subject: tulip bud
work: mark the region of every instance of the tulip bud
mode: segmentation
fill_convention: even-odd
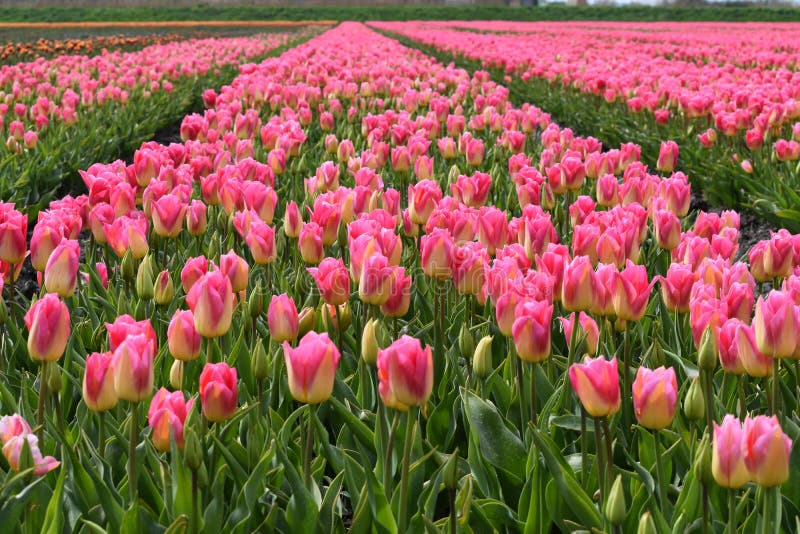
[[[377,361],[377,353],[380,348],[377,339],[377,335],[376,331],[379,326],[378,319],[370,319],[366,324],[362,333],[361,348],[361,355],[365,363],[371,366],[375,366]]]
[[[627,507],[624,490],[622,486],[622,477],[618,474],[612,486],[608,497],[604,506],[604,513],[611,524],[616,526],[621,524],[624,520],[627,513]]]
[[[171,277],[169,271],[165,270],[160,272],[155,282],[154,293],[154,301],[159,305],[169,305],[172,301],[174,297],[174,285]]]
[[[126,251],[122,259],[121,264],[121,275],[123,279],[129,282],[134,280],[135,266],[135,262],[130,248],[126,250]]]
[[[458,447],[451,455],[450,455],[445,464],[442,471],[443,482],[448,490],[454,491],[457,487],[459,476],[458,461],[459,457],[458,452]]]
[[[706,433],[700,443],[696,451],[693,464],[694,477],[699,480],[704,484],[709,484],[712,478],[711,466],[712,462],[712,449],[708,433]]]
[[[117,316],[128,315],[132,315],[133,313],[128,297],[126,292],[121,292],[118,297],[117,308]]]
[[[263,344],[262,340],[259,338],[254,349],[252,359],[252,369],[254,378],[258,381],[263,381],[268,376],[269,370],[269,363],[266,351]]]
[[[684,402],[684,411],[688,420],[695,421],[702,419],[705,415],[705,399],[700,382],[699,377],[694,377],[688,389]]]
[[[151,300],[154,296],[154,290],[152,266],[152,261],[151,256],[147,255],[141,262],[139,266],[136,278],[136,290],[137,294],[141,300]]]
[[[175,390],[180,390],[182,385],[182,381],[184,372],[183,362],[180,360],[175,360],[172,365],[170,371],[169,376],[169,380],[171,387]]]
[[[493,338],[492,336],[484,336],[478,343],[473,356],[473,361],[472,363],[475,374],[480,378],[485,378],[492,370],[492,357],[491,346]]]
[[[303,337],[307,333],[313,329],[316,323],[316,310],[311,307],[305,307],[299,315],[299,324],[298,337]]]
[[[641,517],[638,524],[637,530],[637,534],[657,534],[657,530],[653,519],[649,511],[645,511]]]
[[[475,344],[473,336],[468,327],[466,323],[463,323],[459,335],[459,348],[463,357],[468,358],[472,355],[474,355],[475,348]]]
[[[462,173],[456,164],[452,165],[448,174],[448,183],[456,183],[458,176]]]
[[[48,386],[49,391],[57,393],[61,391],[62,386],[62,382],[60,368],[58,365],[52,365],[48,367],[48,374],[47,378]]]
[[[201,466],[202,460],[201,446],[200,441],[195,431],[185,426],[184,435],[185,442],[184,455],[185,461],[187,466],[190,470],[195,471]],[[195,411],[193,409],[190,413]]]
[[[262,294],[261,283],[262,282],[258,281],[248,297],[248,312],[251,318],[255,318],[261,315],[263,311],[264,295]]]
[[[698,351],[698,365],[701,369],[712,372],[715,368],[718,360],[718,349],[717,349],[715,337],[710,327],[706,327],[702,335]]]

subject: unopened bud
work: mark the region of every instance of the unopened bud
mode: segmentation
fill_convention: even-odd
[[[657,530],[653,519],[649,511],[645,511],[640,518],[637,529],[637,534],[657,534]]]
[[[710,434],[706,433],[700,443],[696,451],[693,466],[693,471],[696,479],[700,480],[704,484],[709,484],[712,478],[711,466],[712,460],[712,450],[709,435]]]
[[[253,352],[252,361],[253,376],[258,381],[263,381],[268,376],[269,370],[269,364],[267,354],[261,339],[259,338],[257,341]]]
[[[459,348],[464,359],[474,356],[475,348],[475,344],[473,336],[466,323],[463,323],[459,334]]]
[[[129,282],[134,281],[135,271],[135,261],[132,253],[129,248],[125,253],[122,259],[121,264],[121,275],[123,279]]]
[[[175,360],[172,365],[170,370],[169,379],[171,387],[175,390],[180,390],[182,387],[182,380],[184,371],[183,362],[180,360]]]
[[[698,351],[698,366],[702,369],[708,371],[712,371],[715,369],[718,359],[718,352],[715,337],[710,327],[706,327],[702,335]]]
[[[624,520],[627,513],[627,507],[624,490],[622,486],[622,476],[618,474],[612,486],[607,500],[604,506],[604,512],[607,518],[612,525],[620,525]]]
[[[196,432],[192,429],[185,430],[185,439],[184,456],[187,467],[193,471],[197,470],[202,464],[202,458],[200,441]]]
[[[379,347],[377,337],[378,319],[371,319],[367,321],[362,334],[361,347],[361,356],[365,363],[371,366],[375,366],[377,361],[377,354]]]
[[[443,468],[442,475],[445,487],[451,491],[456,489],[459,477],[458,462],[459,457],[457,448],[449,457]]]
[[[169,305],[172,301],[174,297],[174,284],[170,275],[169,271],[165,270],[160,272],[155,282],[154,293],[154,301],[159,305]]]
[[[56,364],[48,366],[48,373],[47,377],[48,389],[52,392],[60,392],[62,388],[62,381],[60,367]]]
[[[301,338],[307,333],[312,330],[313,330],[316,323],[316,310],[311,307],[305,307],[300,313],[298,318],[299,320],[299,330],[298,337]]]
[[[251,318],[259,317],[263,311],[264,298],[262,293],[261,282],[258,281],[248,297],[248,312]]]
[[[450,184],[456,183],[457,180],[459,175],[461,174],[460,170],[457,165],[453,164],[451,167],[448,174],[448,183],[452,183]]]
[[[137,294],[141,300],[151,300],[154,296],[154,288],[151,256],[148,255],[140,262],[136,279],[136,290]]]
[[[493,338],[492,336],[484,336],[479,342],[475,350],[473,357],[473,369],[476,375],[480,378],[484,378],[490,374],[493,368],[492,363],[492,357],[491,346]]]
[[[700,382],[699,377],[694,377],[687,391],[684,403],[684,411],[688,420],[693,421],[702,419],[705,415],[705,403],[704,396]]]

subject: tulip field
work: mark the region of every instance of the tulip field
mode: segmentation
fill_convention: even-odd
[[[0,67],[0,130],[8,141],[0,151],[0,446],[0,524],[10,532],[425,532],[779,533],[800,528],[800,254],[798,164],[800,133],[799,33],[790,25],[693,24],[684,32],[659,24],[512,23],[486,22],[344,23],[236,37],[169,41],[135,51],[46,58]],[[748,248],[739,210],[753,210],[784,227]],[[151,122],[180,111],[179,142],[153,140]],[[699,211],[692,199],[703,196],[721,209]],[[194,111],[176,99],[202,102]],[[128,155],[115,148],[135,141]]]

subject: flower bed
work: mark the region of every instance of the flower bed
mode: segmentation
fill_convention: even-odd
[[[26,217],[9,204],[0,211],[0,255],[12,304],[4,323],[0,423],[5,461],[0,511],[35,527],[77,529],[86,522],[108,528],[294,532],[318,530],[576,531],[790,530],[798,512],[797,431],[800,238],[784,230],[746,250],[739,250],[739,214],[688,214],[691,188],[670,150],[663,151],[656,173],[641,163],[640,147],[632,143],[612,148],[559,126],[536,106],[510,104],[508,88],[425,55],[356,23],[345,23],[258,65],[245,65],[230,86],[202,93],[207,109],[182,120],[182,143],[141,145],[133,162],[96,163],[82,173],[88,193],[54,202],[40,214],[29,244],[25,238]],[[28,252],[42,280],[42,297],[14,304],[13,274]]]

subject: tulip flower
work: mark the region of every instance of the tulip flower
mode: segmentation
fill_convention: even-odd
[[[633,384],[633,401],[635,414],[640,424],[646,428],[653,430],[660,430],[672,423],[677,401],[677,383],[674,369],[662,367],[652,370],[640,366]]]
[[[56,361],[63,355],[70,335],[70,316],[67,306],[54,293],[49,293],[44,297],[34,302],[24,317],[24,320],[29,332],[27,346],[29,355],[32,359],[44,362]]]
[[[194,399],[190,399],[187,403],[183,391],[175,391],[171,393],[164,387],[157,391],[152,400],[148,412],[148,423],[152,430],[152,439],[156,450],[168,453],[171,449],[171,442],[174,441],[178,450],[183,450],[184,444],[184,424],[188,413],[191,409]]]
[[[6,443],[12,438],[23,435],[29,434],[33,431],[30,426],[24,418],[18,414],[12,414],[14,415],[0,417],[0,444],[4,445]]]
[[[249,276],[249,267],[246,261],[235,253],[232,249],[226,254],[221,255],[219,269],[223,274],[229,278],[234,293],[239,293],[247,288]]]
[[[426,275],[439,280],[446,280],[452,276],[453,253],[454,245],[453,239],[449,232],[444,229],[436,228],[430,233],[423,236],[420,241],[420,259],[423,271]]]
[[[153,353],[157,352],[157,339],[156,334],[149,320],[136,321],[131,315],[123,315],[116,318],[114,322],[105,324],[109,340],[109,347],[112,352],[126,339],[131,336],[141,334],[147,337],[153,347]]]
[[[315,265],[320,263],[324,256],[324,252],[322,236],[322,229],[317,223],[311,222],[303,225],[298,238],[298,244],[302,259],[306,263]]]
[[[431,348],[427,346],[423,349],[419,340],[408,335],[404,335],[385,349],[379,350],[377,360],[380,396],[386,406],[402,411],[406,411],[412,406],[420,406],[426,403],[432,392],[433,384],[433,358]]]
[[[83,382],[83,399],[89,409],[98,412],[105,411],[117,406],[118,398],[115,387],[112,366],[112,352],[105,353],[93,353],[87,357]]]
[[[0,212],[0,260],[10,264],[19,264],[23,262],[27,252],[27,230],[28,216],[22,214],[16,210],[12,209],[4,212]]]
[[[190,361],[195,359],[199,356],[201,349],[202,338],[195,328],[194,315],[190,310],[176,310],[169,324],[167,332],[168,346],[170,353],[176,360],[185,361]]]
[[[209,262],[205,256],[200,256],[187,259],[181,271],[180,276],[181,282],[184,292],[188,294],[194,284],[203,276],[208,272],[208,268]]]
[[[154,382],[154,369],[153,364],[155,356],[154,346],[151,340],[144,334],[135,334],[127,337],[113,352],[112,368],[114,375],[114,386],[119,399],[135,402],[142,401],[149,397],[152,391]]]
[[[422,225],[426,224],[434,209],[442,198],[442,192],[437,182],[430,180],[423,180],[414,185],[410,185],[408,189],[409,215],[412,222],[416,224]]]
[[[188,205],[185,218],[187,230],[190,235],[197,237],[202,235],[205,233],[207,226],[207,207],[201,200],[195,199]]]
[[[639,321],[643,317],[655,279],[648,283],[647,272],[645,266],[635,264],[628,259],[626,267],[617,274],[612,295],[615,312],[618,318],[628,321]]]
[[[30,243],[31,263],[34,269],[43,273],[52,252],[64,238],[63,230],[61,226],[54,223],[49,223],[45,220],[36,224],[34,228]]]
[[[569,369],[569,376],[572,387],[588,414],[594,417],[604,417],[617,412],[621,404],[618,369],[616,357],[608,361],[603,357],[593,358],[586,356],[581,364],[572,364]]]
[[[774,358],[787,358],[793,354],[798,343],[800,326],[800,317],[791,295],[784,291],[772,290],[766,298],[760,296],[756,304],[753,322],[757,344],[759,351]]]
[[[270,302],[267,315],[269,328],[272,339],[278,343],[292,341],[297,338],[299,330],[299,316],[294,301],[285,293],[279,296],[273,295]]]
[[[661,143],[657,164],[657,169],[662,172],[669,173],[673,171],[678,158],[679,148],[677,144],[673,141],[665,141]]]
[[[750,474],[745,464],[744,458],[745,450],[745,435],[740,421],[732,415],[726,414],[721,425],[714,423],[712,462],[712,473],[715,480],[722,488],[738,488],[750,481]]]
[[[43,457],[38,445],[39,440],[35,434],[27,433],[15,436],[4,442],[2,449],[3,454],[12,470],[16,471],[20,471],[20,458],[25,444],[27,444],[33,460],[34,474],[40,476],[45,474],[60,466],[60,462],[51,456]]]
[[[283,343],[284,356],[286,364],[290,391],[296,401],[308,404],[318,404],[328,399],[332,392],[336,371],[340,358],[339,350],[326,333],[321,334],[311,331],[302,338],[296,348],[292,348],[287,341]]]
[[[586,345],[586,352],[589,354],[596,354],[599,342],[599,328],[595,320],[584,312],[580,312],[579,317],[579,339],[582,337]],[[575,322],[575,314],[573,311],[568,318],[559,318],[564,330],[566,342],[569,344],[572,338],[572,334]]]
[[[410,275],[406,275],[405,267],[393,267],[392,278],[389,297],[384,304],[381,305],[381,313],[387,317],[402,317],[406,315],[410,306],[411,289],[412,279]]]
[[[206,419],[211,422],[221,422],[231,417],[237,408],[238,400],[237,370],[224,363],[207,363],[201,372],[199,384],[199,391],[203,413]]]
[[[666,276],[658,277],[661,287],[661,294],[666,307],[669,311],[676,312],[685,313],[689,311],[689,306],[691,290],[692,286],[698,277],[690,265],[676,263],[672,263],[668,269]]]
[[[275,242],[275,233],[273,228],[259,219],[254,219],[251,223],[245,237],[245,241],[248,246],[256,264],[263,265],[267,265],[273,263],[277,258],[277,250]]]
[[[524,361],[535,363],[543,361],[549,357],[551,348],[551,333],[553,305],[545,301],[532,301],[530,302],[523,302],[518,305],[515,311],[516,318],[512,327],[512,334],[516,351],[520,358]]]
[[[348,271],[341,259],[328,257],[320,263],[318,268],[309,268],[307,269],[315,281],[323,299],[326,303],[336,306],[340,305],[348,301],[350,294],[350,279]]]
[[[47,262],[44,272],[44,284],[48,293],[55,293],[63,298],[72,297],[77,281],[77,276],[79,264],[80,248],[79,243],[75,240],[67,239],[63,239],[53,250]]]
[[[284,217],[284,222],[283,229],[287,237],[294,238],[298,238],[301,231],[303,222],[296,202],[292,201],[286,206]]]
[[[754,418],[749,417],[745,419],[743,427],[744,437],[744,462],[754,481],[764,487],[772,487],[781,485],[789,479],[789,462],[792,446],[792,440],[783,432],[776,416],[769,417],[761,415]]]
[[[564,271],[562,295],[562,302],[565,309],[569,311],[588,311],[592,306],[594,298],[595,273],[588,257],[584,256],[577,256],[570,262],[565,265]]]
[[[200,335],[207,338],[214,338],[222,336],[229,330],[232,319],[234,296],[230,279],[218,270],[206,273],[193,285],[186,298],[187,303],[194,314],[195,328]]]
[[[188,204],[175,194],[167,194],[152,202],[152,211],[153,229],[158,236],[172,238],[176,237],[180,234],[188,208]]]

